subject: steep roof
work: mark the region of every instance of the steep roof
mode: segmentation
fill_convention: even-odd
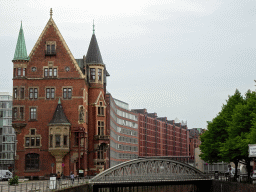
[[[74,65],[76,69],[80,75],[80,77],[85,78],[85,77],[78,64],[67,45],[64,39],[59,30],[52,17],[52,9],[51,11],[50,18],[47,23],[41,34],[33,48],[31,52],[30,53],[29,58],[32,58],[43,37],[47,30],[51,25],[53,26],[63,45],[70,57],[72,62]]]
[[[16,46],[16,48],[13,60],[29,60],[29,56],[28,58],[27,54],[26,46],[25,41],[24,34],[22,26],[22,22],[21,25],[18,38]]]
[[[95,34],[93,34],[91,39],[89,47],[87,53],[86,57],[86,61],[87,65],[88,63],[92,63],[103,64],[103,62],[100,51],[97,41]]]
[[[49,124],[60,124],[71,125],[67,118],[66,118],[63,108],[61,104],[60,100],[60,98],[54,114],[52,119]]]

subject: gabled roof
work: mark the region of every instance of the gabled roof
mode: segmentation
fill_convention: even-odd
[[[29,60],[29,56],[28,58],[27,53],[26,47],[24,35],[22,26],[22,22],[21,25],[18,38],[16,46],[16,48],[13,60]]]
[[[52,17],[53,16],[51,16],[46,25],[40,36],[37,41],[31,52],[29,56],[31,58],[33,57],[34,53],[39,45],[43,37],[46,32],[46,31],[50,26],[51,25],[53,26],[56,32],[60,39],[63,44],[64,47],[68,53],[76,69],[79,73],[81,78],[85,78],[85,77],[75,59],[67,45],[59,30]]]
[[[52,119],[49,124],[50,125],[62,124],[63,126],[63,124],[67,125],[71,125],[67,118],[66,118],[63,108],[61,104],[60,100],[60,98],[54,114]]]
[[[103,62],[100,51],[97,41],[95,34],[93,34],[91,39],[89,47],[87,52],[86,59],[86,63],[89,64],[87,63],[103,64]]]

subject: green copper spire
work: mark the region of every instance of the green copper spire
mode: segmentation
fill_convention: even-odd
[[[94,19],[93,22],[93,34],[95,34],[95,30]]]
[[[17,43],[15,52],[14,57],[13,61],[14,60],[29,60],[28,55],[27,57],[27,52],[26,47],[24,35],[22,26],[22,22],[21,21],[21,25],[20,29]]]
[[[59,97],[58,105],[59,104],[61,104],[61,101]]]

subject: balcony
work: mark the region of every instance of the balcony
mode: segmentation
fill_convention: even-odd
[[[45,56],[55,56],[56,54],[56,50],[48,51],[46,50],[45,52]]]
[[[108,135],[94,135],[94,139],[97,140],[109,140],[110,138],[110,136]]]

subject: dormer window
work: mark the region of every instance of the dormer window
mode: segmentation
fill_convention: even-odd
[[[52,55],[56,55],[56,42],[54,41],[46,41],[46,46],[45,55],[51,56]]]

